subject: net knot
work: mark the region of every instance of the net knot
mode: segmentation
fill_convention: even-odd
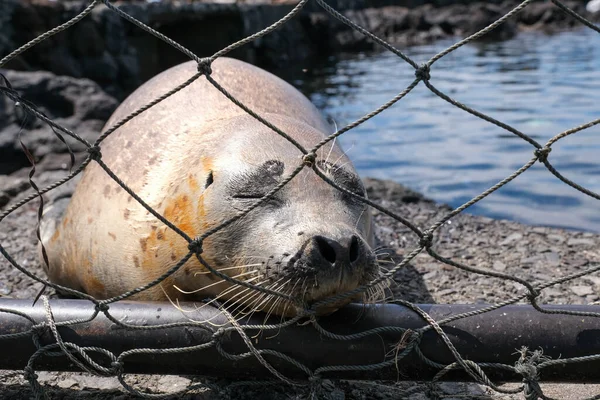
[[[433,236],[432,232],[428,231],[427,231],[423,233],[423,235],[419,240],[419,245],[425,248],[430,248],[432,245],[433,240]]]
[[[196,240],[193,240],[189,243],[188,248],[190,251],[191,252],[197,255],[203,254],[201,253],[203,252],[202,245],[202,240],[198,239],[194,239]]]
[[[527,293],[527,297],[530,302],[533,303],[535,302],[536,298],[540,295],[540,291],[537,289],[531,289],[529,293]]]
[[[113,361],[111,364],[112,372],[114,375],[118,376],[123,374],[124,370],[123,364],[121,362],[117,361]]]
[[[517,351],[521,354],[521,355],[515,365],[514,370],[523,377],[522,381],[524,384],[524,393],[526,399],[538,399],[539,397],[543,397],[543,393],[539,384],[539,370],[538,365],[550,359],[542,354],[544,353],[540,350],[529,352],[527,348],[524,347]]]
[[[415,70],[415,75],[418,79],[426,81],[430,80],[430,68],[428,64],[422,64],[420,67]]]
[[[551,147],[542,147],[544,148],[539,148],[534,151],[534,153],[538,160],[539,161],[543,163],[547,161],[548,156],[551,151]]]
[[[313,152],[305,154],[302,158],[303,162],[303,163],[310,168],[313,166],[316,160],[316,154]]]
[[[223,338],[226,334],[227,332],[225,329],[221,328],[220,328],[215,331],[214,331],[212,335],[212,339],[217,342]]]
[[[87,151],[90,155],[91,159],[95,160],[96,161],[100,160],[102,156],[100,147],[96,145],[88,148]]]
[[[38,375],[35,372],[31,366],[26,366],[23,371],[23,375],[25,379],[30,381],[32,380],[36,380],[38,379]]]
[[[47,331],[47,324],[44,322],[42,322],[42,323],[34,325],[31,328],[31,332],[38,337],[40,337],[44,335]]]
[[[211,75],[212,74],[212,70],[211,66],[212,60],[209,58],[203,58],[198,62],[197,71],[207,76]]]
[[[97,305],[96,303],[95,309],[99,312],[103,312],[103,313],[109,310],[109,305],[105,303],[98,303]]]

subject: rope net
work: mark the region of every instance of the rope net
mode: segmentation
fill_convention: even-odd
[[[435,244],[436,232],[449,220],[510,182],[540,162],[551,174],[576,190],[595,199],[600,199],[600,195],[563,176],[551,163],[551,152],[556,142],[600,123],[597,119],[557,134],[545,143],[540,143],[526,133],[464,104],[434,86],[436,62],[464,45],[482,37],[526,8],[534,0],[525,0],[493,23],[419,64],[399,49],[360,26],[321,0],[301,0],[283,17],[272,25],[226,47],[209,57],[202,58],[124,11],[107,0],[94,0],[75,17],[18,48],[0,60],[0,68],[34,46],[76,24],[102,4],[125,20],[170,45],[198,64],[197,72],[184,82],[109,127],[92,143],[48,118],[31,100],[22,97],[4,76],[0,80],[0,92],[15,103],[21,111],[48,124],[64,143],[67,136],[83,144],[88,152],[86,159],[64,178],[45,188],[39,188],[32,179],[35,172],[35,161],[24,145],[24,149],[33,166],[29,178],[35,192],[2,212],[0,222],[17,210],[33,201],[39,201],[38,219],[42,217],[44,204],[43,195],[73,179],[92,163],[96,163],[123,189],[159,221],[187,241],[189,252],[160,277],[138,288],[108,299],[99,300],[85,293],[58,285],[30,272],[27,267],[18,263],[0,243],[0,252],[12,266],[31,279],[67,295],[91,301],[95,306],[87,319],[55,322],[47,295],[40,296],[46,311],[47,320],[39,324],[28,316],[9,309],[0,309],[0,313],[16,313],[33,324],[29,330],[0,337],[0,342],[16,337],[31,336],[38,349],[24,369],[24,376],[30,383],[36,398],[46,397],[46,393],[35,372],[37,359],[44,355],[67,357],[83,371],[102,376],[116,376],[127,391],[146,398],[177,395],[205,385],[193,385],[181,392],[162,395],[147,393],[128,384],[124,379],[127,359],[141,353],[163,354],[196,351],[213,347],[224,357],[234,360],[254,357],[273,374],[274,378],[287,384],[312,387],[314,393],[320,385],[327,383],[321,376],[326,372],[394,368],[408,354],[417,354],[426,364],[440,370],[434,380],[440,380],[451,370],[462,369],[476,382],[503,393],[524,393],[527,398],[545,397],[538,382],[540,371],[557,363],[577,363],[600,359],[600,354],[574,359],[551,360],[536,351],[521,349],[519,361],[513,365],[489,364],[482,366],[463,358],[442,328],[445,324],[484,313],[526,300],[539,312],[598,318],[600,313],[546,309],[536,301],[544,289],[599,271],[600,265],[593,265],[577,273],[560,277],[550,282],[537,283],[490,269],[481,268],[441,256]],[[157,211],[153,209],[104,163],[102,156],[103,142],[129,121],[144,113],[151,113],[153,107],[199,79],[204,79],[249,115],[288,141],[302,153],[296,168],[268,193],[239,212],[234,218],[224,221],[197,237],[190,237]],[[518,137],[531,146],[531,158],[507,177],[423,229],[400,216],[363,196],[340,186],[329,177],[318,152],[338,137],[380,114],[409,95],[419,85],[423,85],[441,99]],[[273,287],[266,287],[229,276],[203,258],[203,245],[210,237],[269,201],[301,172],[309,168],[325,182],[346,195],[406,226],[417,239],[417,246],[407,252],[401,261],[384,270],[368,283],[350,291],[307,305]],[[414,69],[414,80],[394,97],[376,109],[335,132],[309,148],[305,148],[276,126],[238,100],[213,78],[213,62],[245,44],[270,34],[296,16],[310,1],[314,2],[333,18],[340,21],[397,56],[398,67]],[[446,265],[469,273],[511,281],[525,289],[523,294],[489,307],[436,321],[416,305],[400,299],[387,301],[406,307],[426,321],[427,325],[416,331],[389,326],[345,336],[336,334],[322,327],[315,313],[316,309],[377,289],[422,253]],[[195,258],[214,276],[254,292],[293,302],[297,310],[295,317],[270,325],[241,325],[226,308],[221,309],[231,324],[213,329],[194,321],[148,327],[124,323],[111,316],[111,304],[156,286],[175,273],[191,258]],[[326,365],[313,369],[284,354],[255,348],[247,330],[258,329],[264,332],[276,332],[300,321],[307,321],[324,337],[340,340],[355,340],[366,336],[387,333],[397,336],[400,346],[379,363],[370,365]],[[130,330],[168,329],[178,325],[206,329],[211,339],[191,347],[162,349],[136,349],[115,354],[101,348],[86,348],[62,339],[58,328],[91,321],[102,313],[118,327]],[[420,349],[420,339],[425,331],[435,331],[453,355],[455,362],[446,365],[427,358]],[[485,371],[495,368],[507,370],[523,376],[523,385],[516,389],[501,388],[488,378]],[[305,380],[297,381],[284,376],[265,358],[267,354],[293,364],[305,374]],[[247,345],[248,351],[242,354],[229,354],[220,344],[220,338],[230,332],[237,332]],[[551,0],[557,8],[599,33],[599,28],[558,0]],[[40,335],[49,330],[55,340],[53,344],[41,344]],[[100,354],[103,362],[96,361]]]

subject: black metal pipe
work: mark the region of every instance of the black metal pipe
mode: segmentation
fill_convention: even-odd
[[[462,357],[480,363],[498,363],[514,365],[518,358],[517,349],[526,346],[532,350],[541,349],[547,357],[563,359],[600,354],[600,318],[541,313],[529,306],[517,305],[454,321],[442,327]],[[366,365],[380,363],[392,354],[402,336],[399,332],[371,335],[357,340],[339,340],[324,337],[310,325],[295,324],[277,332],[265,332],[252,340],[257,349],[270,349],[285,354],[312,369],[335,365]],[[139,348],[170,348],[194,346],[211,339],[211,331],[189,326],[155,330],[131,330],[120,328],[101,313],[93,320],[86,323],[59,327],[58,331],[65,342],[107,349],[117,356],[124,351]],[[239,379],[273,376],[252,357],[241,360],[230,360],[221,356],[212,345],[209,349],[173,354],[140,354],[124,358],[124,372],[220,376]],[[338,334],[354,334],[378,327],[393,326],[415,330],[427,324],[415,312],[398,305],[350,305],[328,317],[319,319],[325,329]],[[138,326],[147,326],[188,321],[185,315],[168,303],[134,302],[124,301],[110,305],[110,314],[119,321]],[[427,365],[413,352],[395,365],[369,371],[339,371],[323,373],[324,377],[337,378],[429,380],[440,370]],[[540,372],[542,381],[600,382],[600,361],[587,361],[545,368]],[[36,349],[30,336],[0,339],[3,355],[0,359],[0,369],[23,369]],[[55,321],[89,318],[93,311],[93,303],[82,300],[51,300],[50,304]],[[437,363],[451,364],[455,359],[435,331],[427,331],[422,338],[420,347],[424,355]],[[31,300],[0,299],[0,309],[9,309],[26,314],[38,322],[47,320],[42,302],[32,306]],[[434,305],[419,305],[435,320],[486,307],[486,305]],[[0,312],[0,335],[30,331],[32,322],[16,314]],[[35,370],[79,370],[67,357],[43,356],[34,365]],[[219,338],[222,348],[233,354],[248,352],[248,348],[236,332]],[[291,378],[306,378],[306,374],[288,362],[269,355],[264,356],[281,373]],[[195,313],[186,315],[197,320],[211,319],[212,324],[227,323],[226,318],[217,309],[206,307]],[[523,379],[513,372],[499,369],[484,369],[490,378],[508,381]],[[600,306],[544,306],[548,310],[559,309],[577,311],[600,312]],[[460,380],[468,376],[462,371],[454,371],[444,376],[444,380]],[[42,337],[42,344],[56,343],[47,331]],[[264,317],[257,316],[244,324],[264,324]],[[218,329],[209,324],[203,324],[212,331]],[[101,355],[99,362],[108,360]],[[248,331],[250,337],[257,331]]]

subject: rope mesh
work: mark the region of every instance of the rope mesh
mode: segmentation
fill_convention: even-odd
[[[334,371],[363,371],[394,367],[409,354],[416,354],[424,363],[440,370],[433,381],[441,379],[451,370],[462,369],[476,382],[504,393],[523,392],[526,398],[546,398],[539,384],[540,371],[552,365],[584,362],[597,359],[600,355],[567,359],[549,359],[537,351],[520,350],[520,358],[514,365],[492,364],[477,364],[463,358],[442,328],[444,324],[482,314],[526,299],[541,313],[600,317],[600,313],[545,309],[535,301],[545,289],[600,270],[600,266],[591,266],[585,270],[544,283],[536,284],[515,276],[488,269],[480,268],[441,256],[434,244],[436,232],[444,223],[505,185],[528,170],[538,161],[552,174],[569,186],[593,198],[600,199],[600,195],[566,178],[553,167],[550,154],[553,144],[561,139],[600,123],[599,119],[559,133],[544,144],[513,127],[466,105],[435,88],[435,62],[464,45],[483,36],[527,7],[534,0],[526,0],[492,24],[451,46],[420,65],[401,51],[344,16],[321,0],[314,0],[326,13],[398,56],[398,67],[414,68],[415,80],[383,105],[330,135],[309,149],[304,148],[287,134],[241,102],[211,76],[214,60],[245,44],[271,33],[296,16],[310,0],[302,0],[280,20],[256,33],[226,47],[207,58],[201,58],[171,39],[161,34],[106,0],[94,0],[77,16],[13,51],[0,61],[1,67],[30,48],[86,18],[98,4],[103,4],[121,17],[178,50],[199,64],[197,72],[184,82],[109,127],[94,143],[90,143],[75,133],[55,123],[38,109],[35,104],[20,96],[7,79],[0,80],[0,92],[28,113],[50,125],[61,140],[67,135],[84,144],[89,151],[86,160],[66,177],[43,189],[33,186],[36,192],[0,214],[0,222],[17,210],[35,200],[40,199],[40,216],[43,206],[42,195],[62,185],[79,174],[91,163],[97,163],[111,178],[159,221],[189,242],[189,253],[161,276],[143,286],[106,300],[98,300],[86,294],[51,282],[28,271],[27,267],[18,263],[0,243],[0,251],[12,266],[30,278],[63,293],[92,301],[95,305],[87,319],[56,322],[46,295],[41,297],[46,311],[46,321],[37,324],[28,316],[13,310],[0,309],[0,313],[17,314],[33,324],[27,331],[0,336],[0,342],[19,336],[31,336],[38,349],[22,371],[37,398],[48,397],[35,372],[37,358],[44,356],[66,356],[83,370],[100,376],[116,376],[127,391],[145,398],[156,398],[181,393],[210,385],[194,384],[182,392],[166,394],[149,394],[128,384],[124,379],[126,359],[137,354],[168,354],[200,350],[213,347],[224,357],[233,360],[255,358],[279,380],[288,384],[308,386],[316,394],[321,384],[327,386],[328,381],[322,379],[322,373]],[[212,330],[204,327],[211,339],[191,347],[155,349],[140,348],[115,354],[101,348],[82,347],[62,339],[58,328],[90,321],[102,313],[116,325],[127,330],[167,329],[176,326],[200,327],[195,322],[150,326],[140,326],[124,323],[111,316],[111,304],[158,285],[181,268],[193,256],[212,274],[248,290],[292,301],[296,300],[283,293],[228,276],[202,258],[202,244],[211,236],[244,217],[274,196],[306,168],[311,169],[329,185],[404,225],[418,237],[416,247],[407,252],[402,261],[369,283],[347,293],[339,294],[311,305],[297,304],[299,312],[295,318],[273,325],[241,325],[224,309],[231,324]],[[144,113],[152,112],[152,107],[199,79],[205,79],[241,109],[282,137],[304,154],[296,168],[265,196],[234,216],[196,238],[190,237],[157,211],[153,209],[102,161],[102,146],[105,139],[116,132],[128,121]],[[318,150],[339,136],[381,113],[406,97],[417,85],[423,85],[443,100],[514,135],[531,145],[532,158],[512,174],[423,229],[389,210],[338,185],[325,174],[319,164]],[[512,281],[525,287],[526,293],[489,307],[436,321],[416,305],[399,299],[390,302],[406,307],[426,321],[427,325],[416,331],[395,327],[382,327],[350,335],[338,335],[323,328],[315,316],[316,308],[368,291],[391,277],[416,257],[425,253],[436,260],[449,266],[470,273]],[[285,354],[255,348],[246,331],[254,329],[274,333],[305,318],[324,337],[339,340],[356,340],[366,336],[384,333],[396,335],[400,345],[381,362],[369,365],[324,365],[314,370]],[[454,357],[454,363],[444,365],[427,358],[420,349],[422,333],[432,330],[437,334]],[[484,371],[493,369],[507,370],[523,376],[523,385],[516,389],[502,389],[489,379]],[[229,353],[220,343],[220,337],[236,331],[243,339],[248,351],[240,354]],[[305,375],[305,381],[295,381],[281,374],[268,360],[275,358],[292,364]],[[555,6],[593,30],[600,29],[558,0],[551,0]],[[52,334],[55,344],[41,345],[41,335]],[[414,392],[412,388],[403,394],[408,395]]]

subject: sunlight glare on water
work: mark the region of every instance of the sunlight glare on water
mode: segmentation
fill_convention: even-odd
[[[512,40],[496,43],[480,43],[464,46],[435,63],[431,70],[431,83],[443,93],[528,135],[542,145],[556,134],[600,117],[600,35],[588,29],[549,36],[537,33],[520,34]],[[405,98],[378,116],[343,135],[340,141],[362,176],[390,179],[416,190],[433,199],[456,207],[466,202],[516,171],[533,157],[534,147],[511,133],[464,111],[435,96],[421,83]],[[339,57],[309,71],[294,82],[326,114],[332,117],[340,128],[378,107],[406,88],[414,78],[414,69],[390,52]],[[600,202],[568,186],[556,178],[539,162],[501,189],[468,209],[469,213],[514,220],[537,225],[558,226],[600,232]],[[600,126],[595,126],[565,138],[554,144],[549,160],[563,175],[592,191],[600,194]],[[419,65],[454,42],[443,40],[432,45],[404,49]]]

